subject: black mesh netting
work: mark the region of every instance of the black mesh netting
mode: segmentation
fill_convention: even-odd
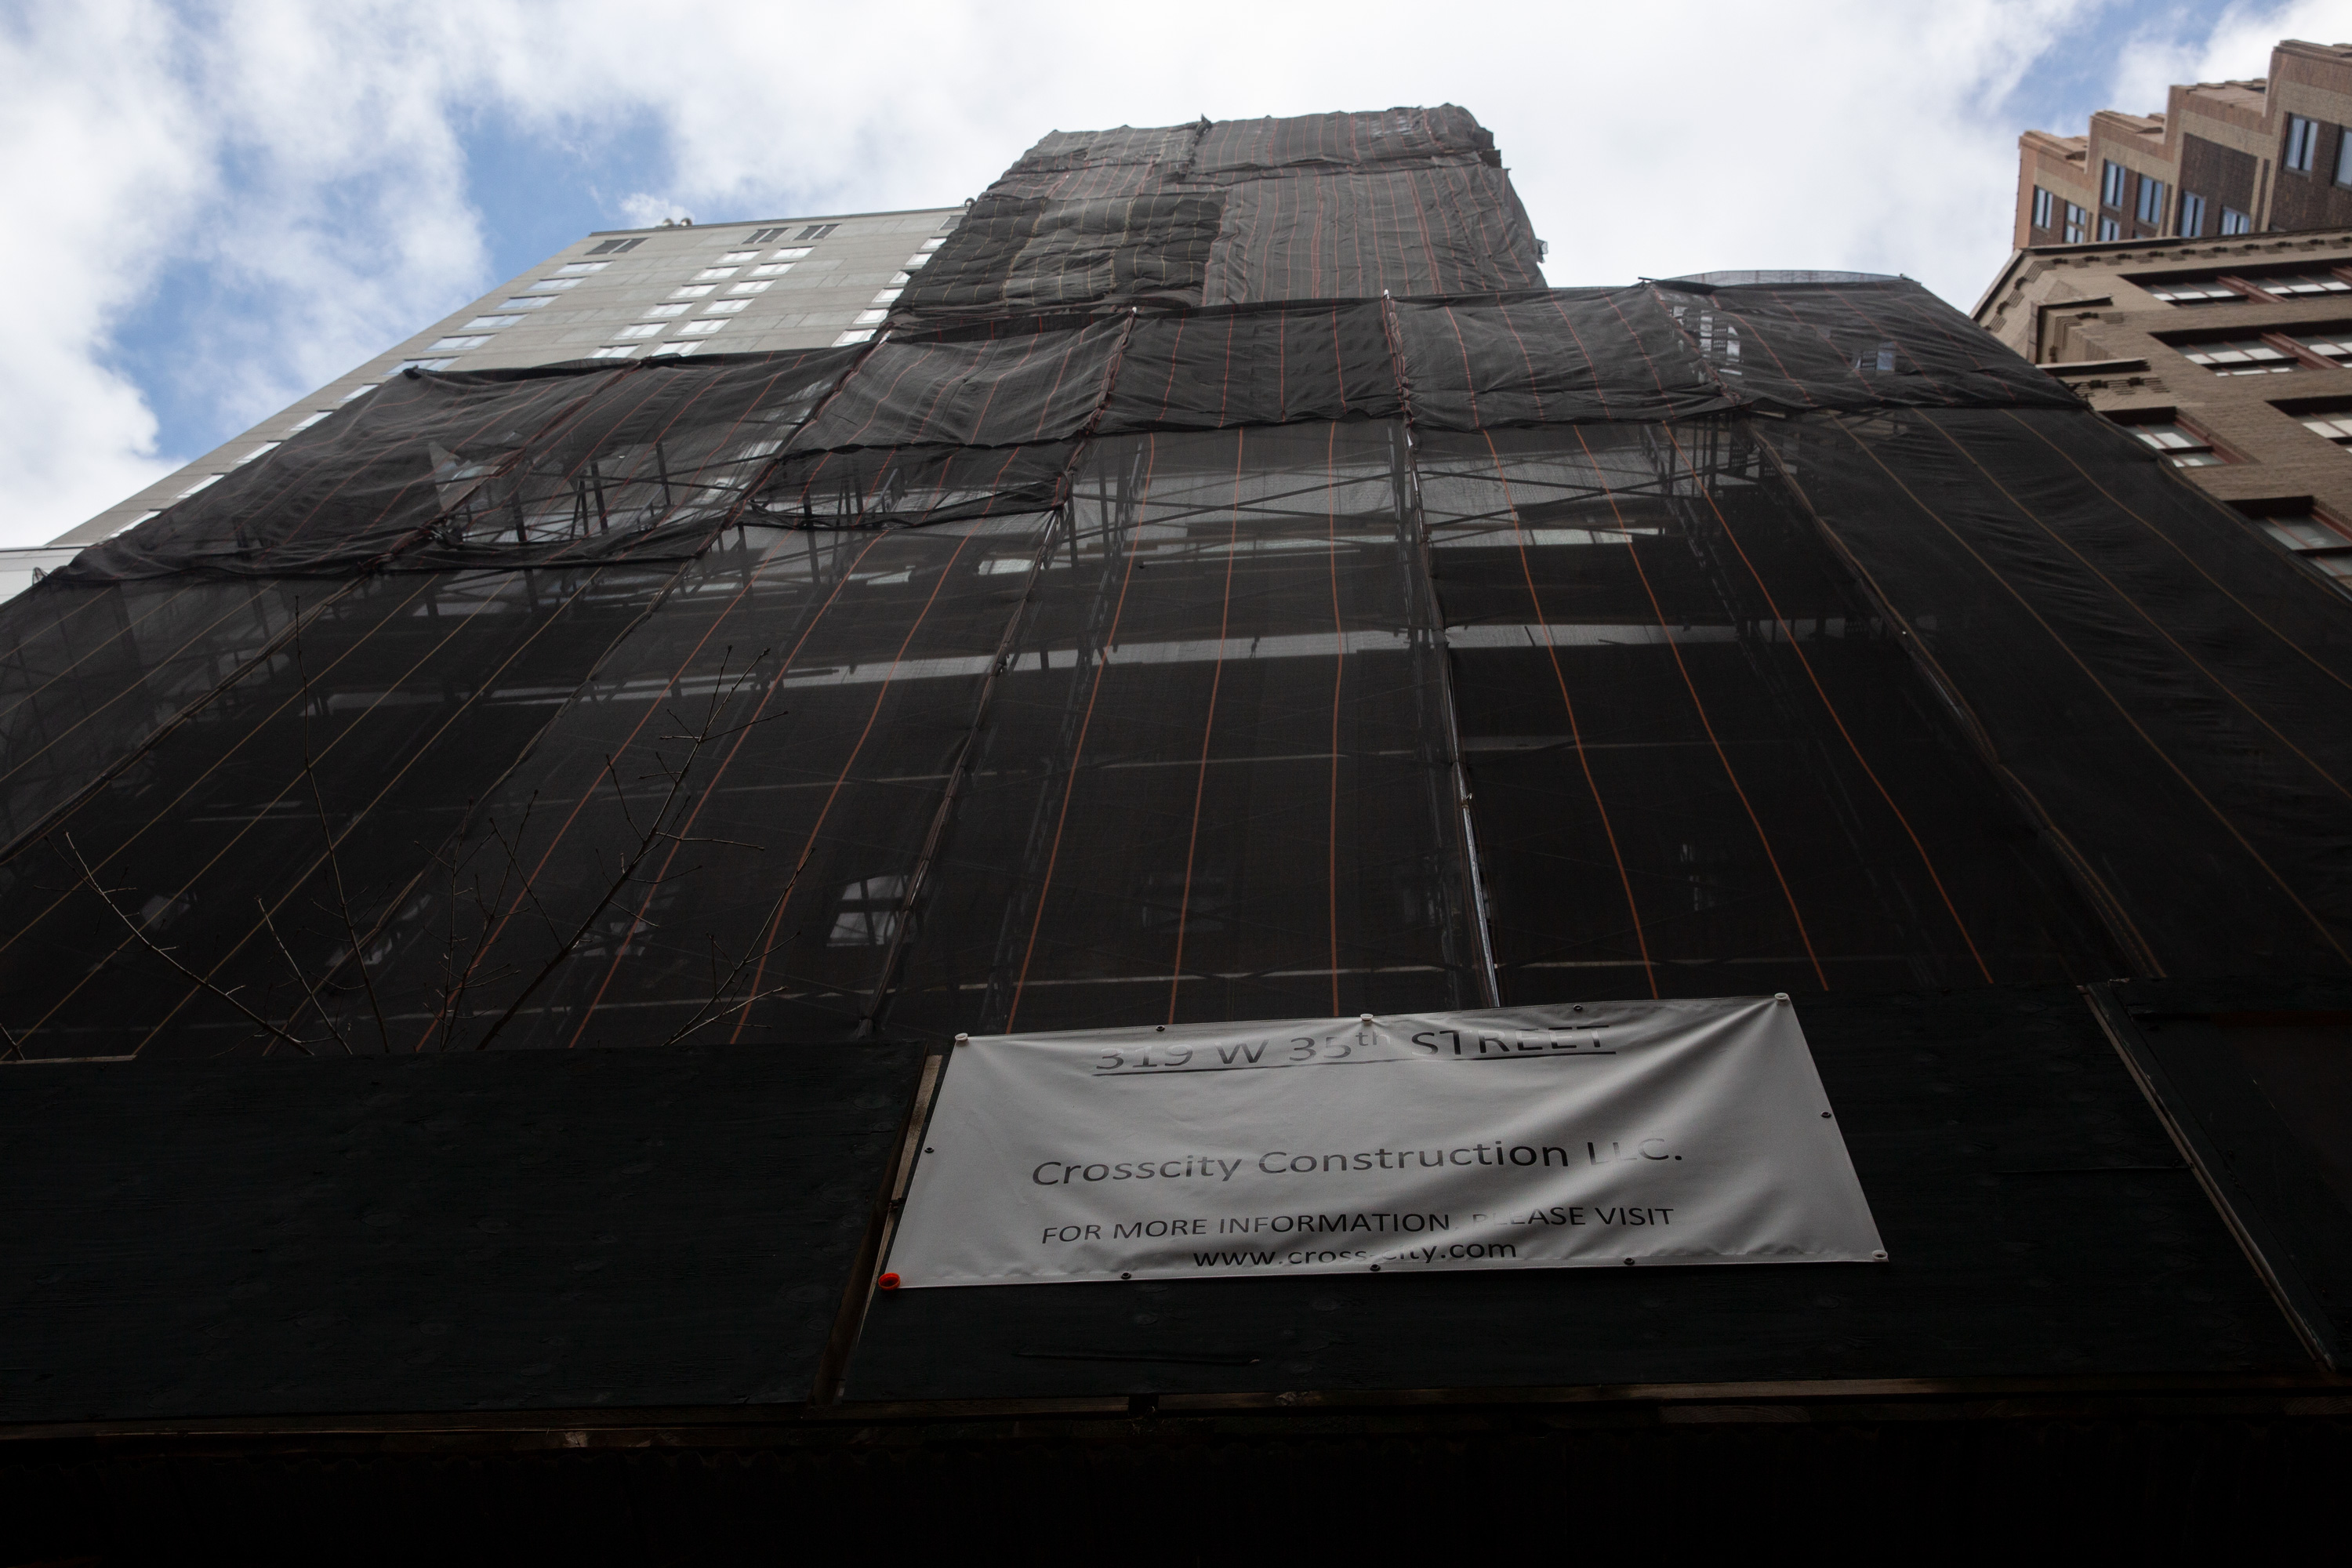
[[[1773,279],[1541,289],[1484,133],[1443,110],[1049,138],[984,202],[877,342],[805,353],[397,379],[0,607],[0,1047],[40,1058],[804,1040],[1627,996],[1904,989],[2352,968],[2352,605],[1914,283]],[[986,201],[1061,214],[1003,256]],[[1114,235],[1089,202],[1150,218]]]

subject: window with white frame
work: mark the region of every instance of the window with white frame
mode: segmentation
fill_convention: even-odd
[[[811,248],[803,247],[781,248],[770,256],[770,261],[791,262],[804,258],[811,254]]]
[[[2179,346],[2185,358],[2221,375],[2237,375],[2290,372],[2299,367],[2293,355],[2257,338],[2242,339],[2207,342]]]
[[[559,268],[552,276],[559,278],[576,278],[602,271],[609,266],[610,262],[599,261],[583,261],[566,264]]]
[[[659,321],[649,321],[632,324],[617,331],[614,335],[620,339],[641,339],[659,336],[665,329],[666,323]]]
[[[542,296],[523,296],[509,299],[501,302],[499,310],[503,312],[529,311],[544,308],[552,302],[551,297]]]
[[[224,476],[220,473],[213,473],[201,478],[179,492],[174,499],[184,499],[212,485]]]
[[[710,302],[703,308],[705,315],[725,315],[738,313],[746,310],[751,301],[745,300],[722,300]]]
[[[927,252],[935,250],[942,245],[945,236],[928,237],[919,247],[920,250]]]
[[[400,361],[394,368],[393,374],[413,369],[430,372],[446,371],[455,363],[453,359],[444,358],[419,358]]]
[[[297,433],[308,429],[331,416],[331,411],[321,410],[310,414],[289,427],[289,434]],[[417,363],[421,366],[424,362],[410,362]]]
[[[2139,179],[2136,211],[2139,223],[2160,227],[2166,216],[2169,185],[2144,175]]]
[[[639,314],[649,319],[662,319],[672,318],[684,314],[693,307],[688,303],[657,304],[645,309]]]
[[[871,325],[879,323],[887,318],[887,310],[879,309],[869,309],[859,312],[854,319],[855,324],[860,326]]]
[[[2313,272],[2252,277],[2246,279],[2263,292],[2284,298],[2307,298],[2331,294],[2352,293],[2352,284],[2331,273]]]
[[[2299,420],[2306,429],[2338,446],[2352,446],[2352,409],[2341,409],[2325,413],[2305,413]]]
[[[873,329],[851,329],[844,331],[836,337],[833,346],[846,346],[871,341],[877,334]]]
[[[2307,174],[2312,171],[2315,160],[2319,126],[2316,121],[2299,116],[2289,116],[2285,148],[2283,161],[2284,168],[2290,171]]]
[[[2090,238],[2089,216],[2085,209],[2070,203],[2064,205],[2063,241],[2068,244],[2082,243]]]
[[[2210,277],[2153,280],[2142,286],[2152,298],[2174,306],[2188,306],[2214,303],[2242,302],[2247,296]]]
[[[522,318],[518,315],[488,315],[476,318],[467,322],[462,330],[468,332],[482,331],[493,331],[517,324]]]
[[[232,466],[240,467],[264,455],[280,446],[282,442],[274,440],[260,444],[248,451],[242,457],[236,459]]]
[[[698,283],[727,279],[734,276],[737,268],[712,268],[698,272],[692,280]]]
[[[756,295],[765,291],[772,285],[771,280],[748,280],[730,285],[727,291],[730,295],[741,296]]]
[[[2171,466],[2186,468],[2221,465],[2228,460],[2217,453],[2210,440],[2201,431],[2169,416],[2118,421],[2132,436],[2161,455]]]
[[[759,253],[756,249],[729,251],[719,258],[721,265],[738,265],[756,260]]]
[[[376,384],[367,384],[353,389],[343,395],[338,402],[346,404],[375,389]]]
[[[909,273],[925,266],[931,258],[931,252],[919,252],[909,258],[903,265]],[[2038,226],[2048,227],[2047,223],[2042,223]]]
[[[673,290],[669,297],[674,300],[688,300],[707,297],[715,291],[717,284],[684,285]]]
[[[2294,342],[2308,350],[2340,363],[2352,360],[2352,328],[2289,334]]]
[[[2332,518],[2306,502],[2243,503],[2250,525],[2288,551],[2339,588],[2352,593],[2352,537]]]
[[[589,357],[606,359],[625,358],[633,356],[636,352],[637,344],[631,343],[606,345],[594,350]]]
[[[750,276],[754,279],[772,279],[791,271],[793,263],[768,263],[752,268]]]
[[[580,287],[583,280],[577,278],[551,278],[536,281],[528,287],[534,291],[555,291],[569,290]]]
[[[686,336],[706,336],[719,331],[730,323],[723,320],[699,320],[683,324],[679,329],[680,334]]]
[[[442,338],[428,345],[427,353],[453,353],[468,351],[484,346],[491,340],[487,336],[453,335]]]
[[[2032,200],[2032,227],[2046,230],[2053,226],[2055,209],[2055,199],[2049,190],[2037,186],[2033,189]],[[919,257],[909,266],[919,264],[924,258]]]
[[[692,353],[704,346],[699,341],[689,340],[681,342],[675,341],[659,345],[650,352],[647,358],[670,357],[678,357]]]

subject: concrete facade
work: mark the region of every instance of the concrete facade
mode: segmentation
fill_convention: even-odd
[[[58,550],[92,542],[136,524],[411,363],[459,371],[541,365],[593,357],[644,358],[670,353],[762,352],[860,341],[875,332],[897,290],[961,217],[961,206],[593,232],[52,542],[50,551],[5,552],[26,561],[0,562],[0,596],[22,588]]]
[[[2287,39],[2275,47],[2266,78],[2171,86],[2164,113],[2095,112],[2084,136],[2066,137],[2029,130],[2020,137],[2020,176],[2013,222],[2013,245],[2020,248],[2055,244],[2103,243],[2167,237],[2200,237],[2352,225],[2352,45]]]
[[[2162,452],[2191,479],[2342,586],[2351,563],[2352,526],[2352,227],[2218,241],[2168,239],[2101,245],[2036,247],[2018,252],[1976,309],[1975,319],[2011,346],[2073,385],[2095,408]]]

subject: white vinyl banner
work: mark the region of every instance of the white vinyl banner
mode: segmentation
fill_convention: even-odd
[[[1053,1281],[1472,1268],[1884,1260],[1885,1254],[1790,1003],[1770,997],[1559,1005],[1459,1013],[976,1037],[952,1050],[887,1265],[904,1288]]]

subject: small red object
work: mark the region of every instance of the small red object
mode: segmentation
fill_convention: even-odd
[[[880,1276],[877,1281],[878,1288],[885,1291],[894,1291],[900,1287],[900,1277],[895,1272],[886,1272]]]

